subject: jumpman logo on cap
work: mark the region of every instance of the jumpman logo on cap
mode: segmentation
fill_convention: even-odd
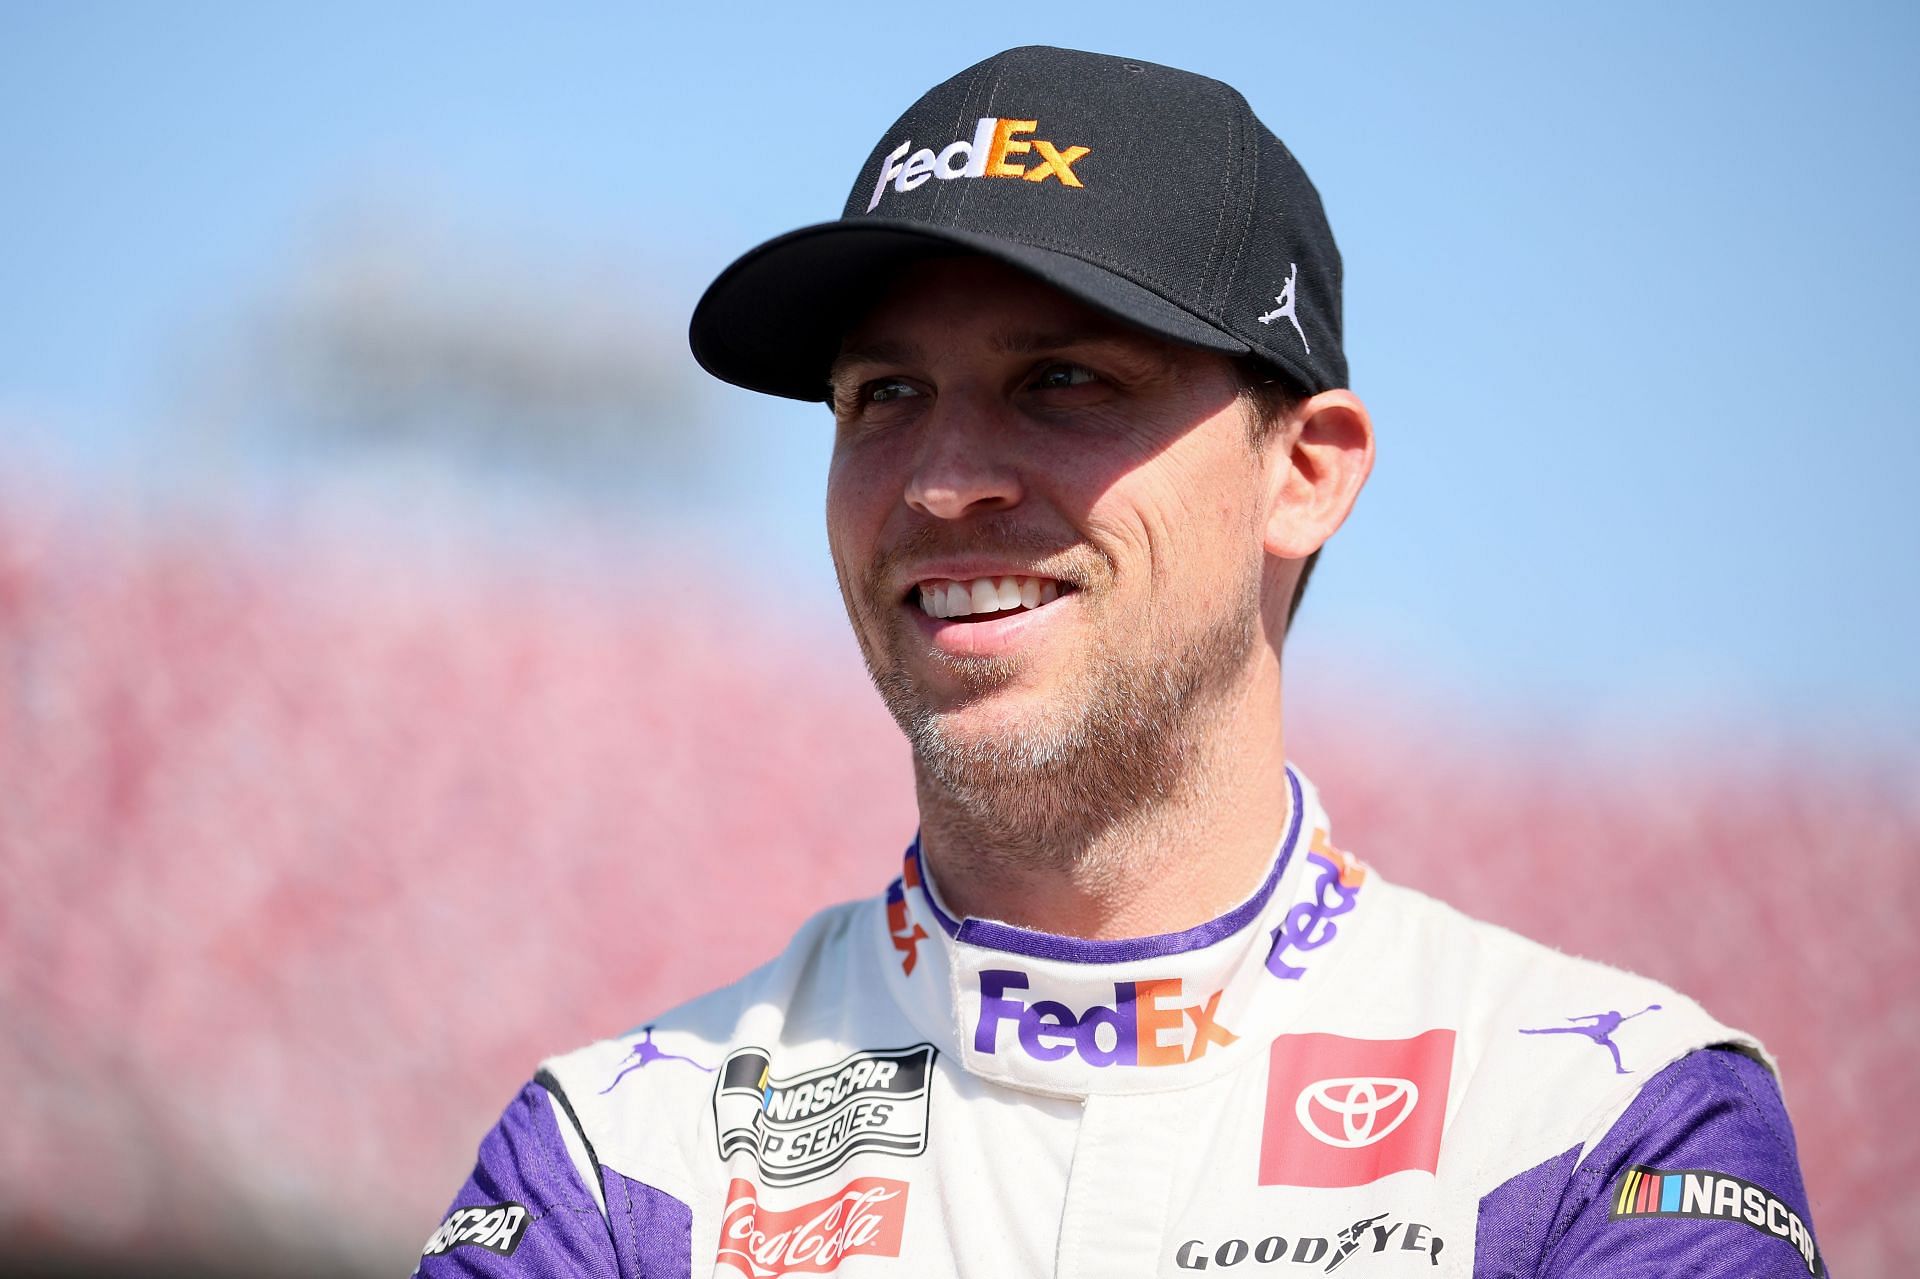
[[[1611,1036],[1624,1022],[1661,1008],[1660,1004],[1651,1004],[1638,1012],[1623,1016],[1618,1010],[1567,1018],[1572,1023],[1588,1023],[1535,1029],[1521,1029],[1519,1033],[1532,1035],[1562,1033],[1581,1035],[1606,1048],[1611,1055],[1617,1074],[1631,1074],[1623,1066],[1620,1051]]]
[[[1311,349],[1296,315],[1296,294],[1297,264],[1290,262],[1290,272],[1281,292],[1275,296],[1276,308],[1257,317],[1259,324],[1268,325],[1283,317],[1292,323],[1300,337],[1307,354],[1311,354]]]

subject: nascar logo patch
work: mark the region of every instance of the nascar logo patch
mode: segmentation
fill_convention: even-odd
[[[1742,1222],[1763,1233],[1781,1239],[1797,1250],[1813,1279],[1821,1279],[1827,1272],[1809,1229],[1791,1207],[1764,1188],[1728,1174],[1710,1170],[1664,1170],[1634,1165],[1623,1174],[1613,1190],[1609,1220],[1659,1217],[1732,1220]]]
[[[502,1256],[511,1256],[520,1244],[530,1219],[528,1209],[519,1203],[509,1202],[455,1208],[428,1240],[422,1250],[422,1257],[442,1255],[454,1247],[475,1246]]]

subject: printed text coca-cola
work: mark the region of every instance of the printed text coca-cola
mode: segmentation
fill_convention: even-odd
[[[909,1186],[904,1181],[882,1178],[857,1178],[835,1194],[791,1209],[775,1210],[759,1206],[755,1184],[742,1178],[732,1180],[721,1230],[718,1258],[754,1279],[769,1279],[785,1273],[834,1271],[842,1257],[852,1255],[899,1256]]]

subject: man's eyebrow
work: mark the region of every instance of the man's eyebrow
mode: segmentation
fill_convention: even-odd
[[[877,338],[857,345],[843,347],[829,367],[828,379],[831,383],[846,366],[865,363],[890,364],[912,363],[919,354],[919,348],[912,343],[886,338]]]

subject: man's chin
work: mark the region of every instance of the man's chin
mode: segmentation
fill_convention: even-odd
[[[985,749],[995,744],[1060,736],[1062,728],[1059,703],[1035,704],[1027,698],[1003,694],[993,694],[961,702],[946,708],[931,710],[929,716],[934,726],[946,740],[958,747]]]
[[[1032,663],[1005,657],[958,657],[920,653],[894,660],[890,674],[878,682],[889,703],[902,702],[919,714],[964,717],[1003,717],[1020,713],[1014,707],[1024,699],[1044,700],[1045,673],[1036,671]]]
[[[1028,722],[1058,717],[1059,709],[1074,702],[1079,681],[1056,663],[1038,661],[1025,657],[959,657],[918,654],[896,666],[891,682],[896,692],[922,713],[947,720],[955,732],[1017,731]]]
[[[883,681],[881,694],[918,755],[930,763],[941,760],[991,772],[1003,767],[1012,772],[1024,771],[1054,757],[1075,737],[1071,717],[1061,714],[1066,700],[1056,691],[1049,695],[1003,684],[987,689],[943,689],[937,693],[900,680],[890,688]]]

